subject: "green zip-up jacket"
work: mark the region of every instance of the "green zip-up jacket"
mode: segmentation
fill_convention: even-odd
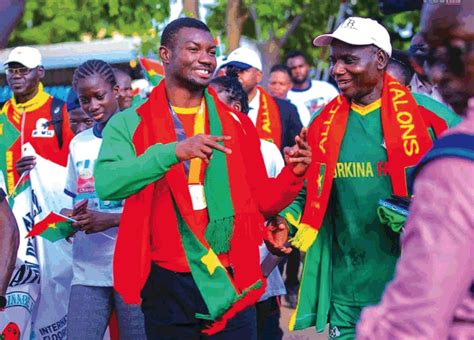
[[[140,122],[140,118],[136,112],[136,108],[143,103],[141,102],[135,106],[114,115],[107,124],[103,132],[103,142],[95,168],[95,188],[100,198],[106,200],[115,200],[124,199],[134,194],[149,184],[163,177],[170,168],[172,166],[178,163],[175,152],[176,142],[165,144],[156,144],[151,146],[141,155],[137,157],[132,141],[133,136],[137,127]]]

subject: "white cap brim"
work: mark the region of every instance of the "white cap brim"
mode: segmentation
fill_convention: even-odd
[[[322,34],[324,35],[320,35],[315,38],[314,37],[313,44],[315,46],[326,46],[330,45],[333,39],[334,38],[332,34]]]
[[[4,64],[4,66],[8,66],[8,64],[13,63],[17,63],[22,65],[28,68],[32,69],[36,67],[41,66],[40,64],[36,63],[34,63],[23,60],[9,59]]]
[[[375,43],[373,41],[369,41],[368,39],[364,37],[348,36],[333,34],[324,34],[317,37],[313,40],[313,45],[316,46],[329,46],[332,42],[335,39],[341,41],[350,45],[360,46],[371,45]]]
[[[391,57],[391,46],[383,48],[382,46],[377,45],[377,43],[364,37],[349,37],[341,35],[341,36],[333,34],[324,34],[317,37],[313,40],[313,45],[317,47],[320,46],[327,46],[331,45],[332,41],[335,39],[341,41],[350,45],[359,46],[364,46],[373,45],[377,46],[386,52]]]

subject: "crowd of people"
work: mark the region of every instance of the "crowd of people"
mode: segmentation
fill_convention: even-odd
[[[67,320],[64,336],[70,339],[102,339],[116,325],[120,339],[281,339],[280,298],[294,311],[288,326],[291,331],[314,327],[318,333],[329,329],[330,339],[471,339],[474,335],[474,229],[472,177],[474,165],[474,98],[473,2],[464,1],[458,5],[424,4],[420,29],[406,52],[393,49],[387,29],[371,18],[349,17],[332,33],[316,36],[311,44],[330,48],[330,74],[336,84],[311,79],[308,58],[297,50],[285,56],[283,64],[272,65],[266,89],[263,85],[262,60],[254,50],[242,47],[230,52],[216,70],[216,45],[208,26],[196,19],[182,18],[170,22],[163,30],[159,54],[166,76],[145,98],[133,98],[130,75],[101,60],[88,60],[75,69],[67,102],[57,100],[44,91],[41,81],[45,74],[40,53],[34,47],[14,47],[4,65],[13,97],[4,105],[0,118],[1,162],[0,197],[0,314],[9,312],[9,288],[23,234],[17,210],[11,210],[24,180],[47,160],[64,169],[59,214],[70,221],[76,232],[53,244],[67,245],[72,253],[72,276],[68,287]],[[32,191],[31,219],[41,214],[41,201]],[[13,339],[24,336],[10,325],[6,330]],[[41,187],[59,185],[41,178]],[[409,204],[409,215],[402,213],[402,204]]]

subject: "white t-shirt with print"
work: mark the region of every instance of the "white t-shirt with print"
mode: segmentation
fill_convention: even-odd
[[[122,213],[123,201],[101,201],[95,192],[93,172],[103,138],[96,136],[97,132],[91,128],[75,136],[71,142],[67,168],[67,176],[65,192],[73,198],[74,204],[88,199],[88,209],[110,213]],[[72,285],[76,284],[107,287],[113,286],[112,263],[118,227],[113,227],[99,233],[89,234],[80,231],[75,234],[73,241],[73,276]]]
[[[275,144],[261,139],[261,152],[263,156],[266,169],[268,176],[273,178],[278,176],[284,166],[284,161],[279,149]],[[265,291],[259,301],[264,301],[273,296],[278,296],[286,294],[285,286],[278,267],[277,265],[267,278],[267,286]],[[260,261],[263,261],[269,252],[265,244],[263,244],[259,247],[260,255]]]
[[[304,90],[292,89],[288,92],[287,97],[288,100],[297,107],[302,125],[306,127],[309,123],[312,114],[339,94],[335,87],[325,81],[312,80],[310,83],[310,87]]]

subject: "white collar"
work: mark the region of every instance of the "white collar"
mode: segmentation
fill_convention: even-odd
[[[249,103],[249,108],[251,109],[255,109],[259,107],[260,101],[260,92],[258,88],[257,87],[257,91],[255,96]]]

